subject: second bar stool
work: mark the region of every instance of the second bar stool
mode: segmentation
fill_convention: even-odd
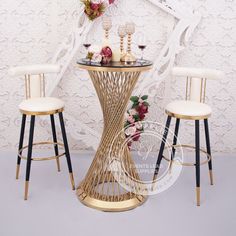
[[[195,149],[195,153],[196,157],[195,163],[182,163],[182,165],[187,166],[195,166],[196,176],[196,188],[197,206],[200,206],[200,165],[208,163],[209,168],[210,182],[212,186],[213,184],[212,161],[211,152],[209,132],[208,123],[208,119],[211,115],[212,112],[211,107],[205,104],[206,90],[206,82],[208,79],[217,80],[223,78],[223,72],[217,70],[205,69],[192,68],[180,67],[175,67],[172,71],[173,76],[183,77],[187,78],[186,89],[186,100],[174,101],[167,105],[165,111],[168,117],[166,123],[165,129],[159,153],[157,160],[156,165],[153,181],[156,181],[159,170],[160,165],[163,158],[166,160],[171,162],[171,165],[175,161],[174,158],[177,147],[190,148]],[[180,121],[181,119],[188,120],[193,120],[195,123],[195,146],[185,145],[176,145],[178,136]],[[162,155],[164,151],[169,129],[172,118],[176,118],[176,122],[174,136],[173,145],[166,148],[172,148],[171,156],[170,160]],[[204,121],[206,144],[207,150],[200,149],[200,131],[199,122]],[[204,153],[207,156],[207,160],[200,162],[200,152]]]
[[[19,174],[21,159],[27,159],[26,169],[25,190],[24,199],[27,200],[28,198],[28,193],[30,176],[31,164],[32,160],[35,161],[56,160],[57,164],[58,171],[60,171],[60,167],[59,158],[64,155],[66,156],[70,177],[72,188],[75,191],[75,187],[69,150],[63,116],[64,105],[63,101],[57,98],[49,97],[45,97],[45,74],[53,73],[57,73],[60,71],[60,67],[58,65],[45,64],[41,65],[37,65],[16,67],[9,69],[9,74],[12,76],[25,76],[25,85],[26,99],[19,106],[20,111],[22,114],[22,120],[18,153],[17,160],[16,179],[19,179]],[[49,115],[50,116],[53,140],[53,142],[45,142],[33,143],[34,136],[35,118],[37,116],[44,116]],[[51,144],[54,146],[55,156],[51,157],[37,158],[32,157],[32,149],[34,145],[44,145],[46,144]],[[56,114],[58,114],[62,133],[63,144],[57,142],[56,130],[54,116]],[[30,118],[30,125],[28,146],[23,147],[26,119],[28,115]],[[64,146],[65,152],[60,154],[58,146]],[[29,149],[26,157],[22,156],[23,149]]]

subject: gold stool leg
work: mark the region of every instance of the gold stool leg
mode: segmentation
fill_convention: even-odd
[[[28,198],[29,182],[30,181],[25,181],[25,189],[24,200],[27,200]]]
[[[58,157],[56,160],[57,164],[57,169],[59,173],[61,170],[60,165],[60,161]]]
[[[70,179],[72,187],[72,190],[75,190],[75,184],[74,180],[73,173],[70,173]]]
[[[18,164],[17,163],[16,172],[16,178],[18,181],[19,177],[20,165]]]
[[[196,187],[196,196],[197,202],[197,206],[200,206],[200,187]]]
[[[152,184],[152,191],[155,191],[157,187],[157,178],[158,174],[154,173]]]
[[[214,184],[213,177],[213,171],[211,170],[209,170],[210,180],[210,184],[213,185]]]

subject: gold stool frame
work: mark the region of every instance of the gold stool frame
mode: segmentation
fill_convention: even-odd
[[[65,155],[65,151],[64,153],[62,153],[56,156],[46,157],[37,157],[39,158],[33,157],[30,159],[33,161],[40,161],[55,160],[59,160],[59,158]],[[63,147],[64,147],[64,144],[57,142],[58,143],[52,142],[46,141],[48,142],[43,142],[33,143],[32,147],[33,146],[44,145],[49,145],[49,144],[53,145],[57,145]],[[27,160],[27,157],[23,156],[22,155],[23,150],[27,149],[28,148],[28,144],[27,146],[25,146],[19,150],[18,155],[21,159]]]
[[[196,149],[195,146],[184,144],[180,144],[182,145],[170,145],[166,147],[165,148],[165,149],[174,148],[183,148],[194,149],[194,150]],[[163,159],[164,159],[169,162],[175,163],[183,166],[195,166],[195,163],[191,163],[185,162],[181,163],[174,160],[172,160],[168,158],[163,155]],[[200,148],[200,152],[206,154],[207,158],[207,160],[200,163],[200,165],[203,165],[208,163],[212,158],[210,154],[208,154],[206,150]]]
[[[111,156],[115,156],[121,150],[125,140],[125,136],[123,131],[124,127],[124,117],[130,97],[135,86],[142,71],[151,69],[151,66],[129,67],[123,67],[121,68],[85,65],[79,64],[79,67],[88,70],[90,76],[100,101],[103,113],[104,121],[104,127],[102,137],[94,159],[84,180],[82,181],[77,189],[77,195],[80,201],[87,206],[103,211],[116,212],[129,210],[139,206],[145,202],[146,196],[137,194],[140,186],[136,185],[134,191],[124,190],[116,180],[109,168],[111,161]],[[140,182],[140,178],[135,167],[128,148],[126,145],[123,151],[123,155],[118,155],[118,158],[125,168],[127,174],[132,178]]]

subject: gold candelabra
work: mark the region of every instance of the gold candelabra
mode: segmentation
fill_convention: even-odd
[[[126,33],[128,36],[127,48],[127,52],[122,56],[121,61],[129,63],[135,62],[136,60],[137,59],[133,56],[131,48],[132,38],[132,34],[136,33],[135,32],[135,24],[131,22],[127,22],[129,23],[126,23],[125,27],[126,29]]]
[[[124,49],[124,39],[127,33],[126,32],[126,26],[124,25],[120,25],[118,29],[118,34],[120,38],[120,49],[121,57],[123,57],[125,52]]]
[[[112,27],[112,21],[110,17],[103,17],[102,25],[105,32],[105,40],[107,40],[108,42],[109,38],[109,32]]]

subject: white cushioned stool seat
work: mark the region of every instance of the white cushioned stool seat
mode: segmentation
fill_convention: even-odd
[[[171,116],[178,118],[188,119],[195,120],[208,118],[211,114],[212,112],[211,107],[203,103],[191,101],[185,101],[179,100],[181,101],[175,101],[168,104],[166,108],[166,113]]]
[[[40,97],[36,98],[30,98],[32,99],[25,100],[19,105],[19,109],[24,113],[24,112],[31,113],[46,113],[48,112],[53,114],[53,113],[64,108],[64,102],[61,100],[57,98],[51,97]]]

